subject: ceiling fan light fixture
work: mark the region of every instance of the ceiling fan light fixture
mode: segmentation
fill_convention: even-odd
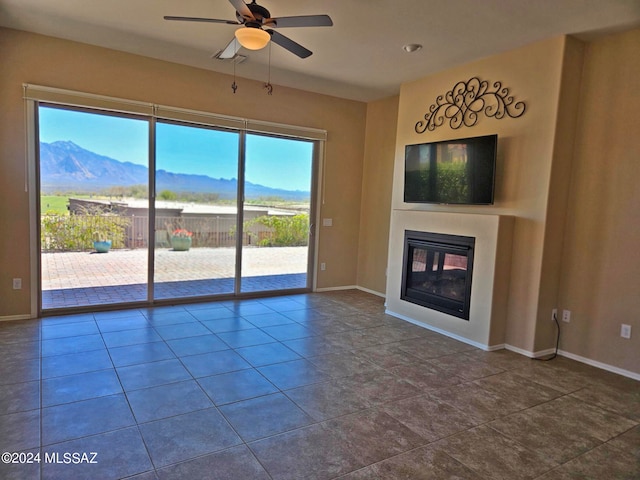
[[[247,27],[237,28],[235,32],[235,37],[242,46],[250,50],[258,50],[264,48],[269,43],[271,36],[269,33],[259,28]]]

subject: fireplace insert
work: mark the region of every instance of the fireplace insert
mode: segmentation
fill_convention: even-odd
[[[470,237],[406,230],[405,237],[401,299],[464,319],[469,321],[473,257],[475,238]]]

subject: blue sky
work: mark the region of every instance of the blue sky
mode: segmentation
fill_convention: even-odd
[[[39,111],[40,141],[50,143],[60,140],[72,141],[83,148],[120,161],[148,166],[148,134],[149,124],[143,120],[46,107],[41,107]],[[205,175],[215,178],[237,178],[238,135],[234,133],[158,122],[156,132],[156,156],[157,168],[172,172]],[[275,188],[310,191],[310,183],[313,146],[311,142],[268,137],[249,134],[247,138],[246,154],[247,162],[245,177],[247,181]]]

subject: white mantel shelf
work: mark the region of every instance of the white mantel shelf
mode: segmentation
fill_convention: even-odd
[[[514,217],[498,215],[402,210],[392,210],[389,249],[386,300],[387,313],[487,350],[502,348],[505,342],[505,331]],[[475,245],[469,321],[411,303],[400,299],[404,241],[405,230],[409,230],[474,237]]]

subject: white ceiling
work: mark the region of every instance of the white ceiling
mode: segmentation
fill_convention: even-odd
[[[586,38],[604,32],[627,29],[640,24],[640,0],[324,0],[259,0],[259,4],[269,9],[273,17],[321,14],[331,15],[334,27],[300,28],[283,28],[278,31],[315,52],[310,58],[301,59],[274,44],[271,50],[271,84],[282,85],[362,101],[368,101],[397,94],[401,83],[417,79],[448,68],[543,39],[562,34],[578,34]],[[235,25],[164,21],[163,15],[206,17],[235,20],[235,10],[227,0],[0,0],[0,25],[100,46],[230,74],[234,72],[232,62],[212,59],[212,55],[226,46],[233,37]],[[239,51],[249,59],[235,67],[237,76],[263,81],[268,79],[269,46],[261,51]],[[412,55],[403,51],[402,46],[409,43],[420,43],[425,47]]]

